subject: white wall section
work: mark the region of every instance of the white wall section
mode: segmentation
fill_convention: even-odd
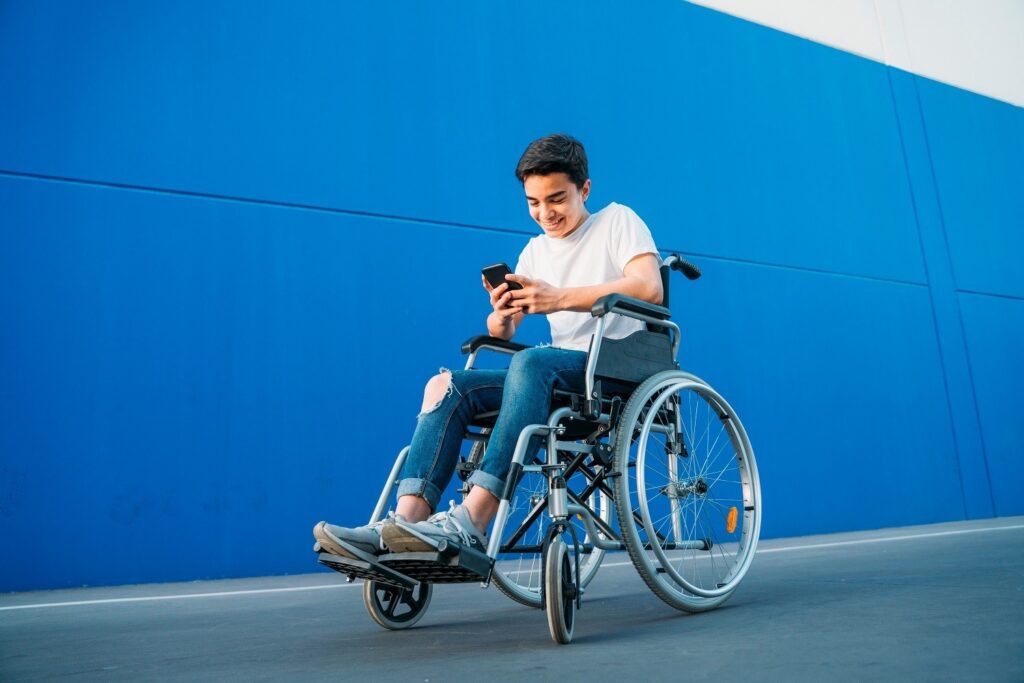
[[[1024,3],[1020,0],[987,0],[983,3],[959,0],[691,0],[696,4],[796,35],[939,81],[1024,107]]]

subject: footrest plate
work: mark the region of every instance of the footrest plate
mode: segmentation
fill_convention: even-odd
[[[319,563],[350,577],[371,580],[401,588],[414,588],[420,581],[411,578],[378,562],[371,562],[335,555],[323,551],[318,554]]]
[[[489,577],[493,563],[487,555],[468,548],[463,548],[452,554],[453,548],[449,547],[448,552],[407,552],[381,555],[376,558],[363,560],[339,556],[323,551],[318,554],[318,563],[353,578],[359,578],[404,588],[411,588],[421,583],[462,583],[483,581]]]
[[[453,548],[449,547],[447,552],[408,552],[383,555],[377,559],[380,563],[415,580],[430,583],[457,583],[482,581],[488,579],[493,563],[487,555],[469,548],[460,548],[452,555]]]

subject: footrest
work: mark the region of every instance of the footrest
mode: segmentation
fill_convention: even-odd
[[[377,559],[381,564],[415,580],[427,583],[457,583],[482,581],[489,578],[493,561],[485,554],[470,548],[454,547],[454,543],[443,552],[407,552],[382,555]]]
[[[318,554],[319,563],[348,576],[350,580],[360,578],[411,590],[420,583],[455,583],[484,581],[489,579],[494,562],[487,554],[456,542],[430,538],[410,529],[412,533],[433,549],[425,552],[403,552],[374,556],[338,539],[334,539],[351,557],[340,556],[325,551],[318,541],[313,547]]]
[[[489,579],[493,562],[483,550],[446,538],[437,538],[424,534],[413,525],[399,520],[395,524],[417,540],[410,549],[407,538],[402,544],[403,548],[401,552],[395,552],[376,558],[381,562],[393,567],[420,580],[435,583],[476,581]]]
[[[318,555],[319,563],[348,576],[350,580],[360,578],[394,586],[400,588],[411,589],[419,584],[419,580],[410,577],[377,561],[368,561],[344,557],[321,551]]]
[[[318,555],[319,563],[347,576],[351,579],[359,578],[404,588],[411,588],[421,583],[461,583],[482,581],[489,577],[493,563],[487,555],[468,548],[454,548],[450,546],[446,553],[434,552],[407,552],[381,555],[375,558],[365,555],[363,560],[339,556],[321,550]]]

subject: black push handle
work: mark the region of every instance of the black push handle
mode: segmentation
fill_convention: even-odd
[[[678,254],[673,254],[665,259],[664,264],[668,266],[672,269],[681,272],[688,280],[695,280],[701,277],[702,273],[698,266],[688,261]]]

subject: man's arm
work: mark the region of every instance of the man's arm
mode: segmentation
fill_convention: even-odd
[[[655,253],[638,254],[626,264],[622,278],[601,284],[581,287],[557,288],[541,280],[534,280],[518,275],[509,275],[508,279],[521,283],[525,287],[511,292],[512,305],[525,312],[541,314],[564,310],[588,312],[596,301],[606,295],[616,293],[636,298],[651,303],[660,304],[663,298],[662,284],[660,272],[660,259]],[[487,328],[491,329],[491,318]],[[515,322],[521,321],[521,315]]]
[[[483,285],[488,292],[493,310],[488,316],[486,322],[489,335],[495,337],[507,340],[511,339],[524,315],[521,307],[514,305],[507,284],[503,284],[496,288],[491,287],[485,278],[481,278]]]

